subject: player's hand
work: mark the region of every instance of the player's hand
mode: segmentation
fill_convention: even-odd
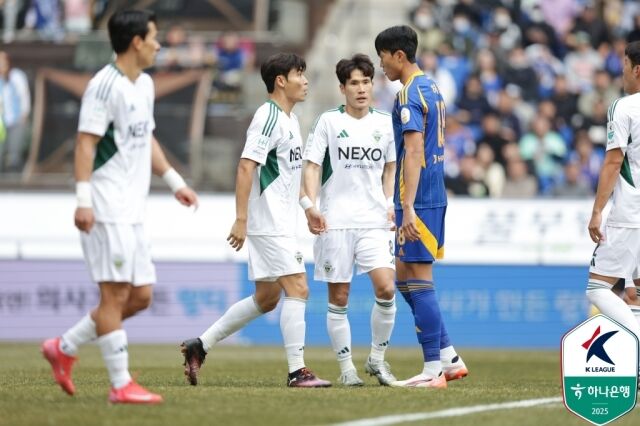
[[[78,207],[75,212],[74,219],[75,225],[80,231],[84,232],[89,233],[95,222],[94,212],[92,208],[82,208]]]
[[[305,210],[305,216],[307,217],[307,221],[309,230],[312,234],[317,235],[326,231],[326,221],[324,217],[316,207],[311,207]]]
[[[242,248],[246,239],[247,233],[247,224],[246,220],[236,219],[227,238],[227,240],[233,249],[234,248],[237,252]]]
[[[394,231],[396,230],[395,219],[395,209],[393,206],[388,208],[387,213],[387,219],[388,221],[391,225],[389,229],[390,231]]]
[[[401,230],[403,233],[406,239],[413,242],[418,240],[420,236],[416,223],[416,215],[415,211],[413,207],[407,207],[403,209],[403,218]]]
[[[602,243],[605,239],[603,235],[600,230],[601,223],[602,221],[602,217],[600,212],[594,211],[589,222],[588,227],[589,235],[592,240],[596,243]]]
[[[185,187],[178,190],[175,194],[175,198],[183,205],[188,207],[193,206],[195,207],[195,210],[197,210],[199,206],[197,193],[189,187]]]

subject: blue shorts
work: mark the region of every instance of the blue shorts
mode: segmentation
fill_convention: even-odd
[[[417,263],[419,262],[430,263],[437,259],[442,259],[444,256],[444,235],[446,206],[434,208],[416,209],[417,223],[420,234],[420,239],[413,242],[406,240],[400,230],[403,218],[403,210],[396,209],[396,236],[395,255],[400,261],[410,263]]]

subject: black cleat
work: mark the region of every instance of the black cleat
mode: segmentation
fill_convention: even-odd
[[[203,348],[202,341],[198,338],[185,340],[181,345],[181,351],[184,357],[184,373],[190,384],[194,386],[197,385],[197,376],[201,367],[205,360],[206,354]]]

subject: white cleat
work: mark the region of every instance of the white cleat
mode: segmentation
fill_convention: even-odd
[[[468,370],[466,366],[461,357],[457,356],[454,358],[455,362],[448,362],[442,361],[443,372],[445,377],[447,381],[450,381],[465,378],[468,374]]]
[[[390,386],[392,382],[397,381],[396,377],[391,373],[390,369],[390,365],[385,361],[374,361],[369,356],[365,364],[365,370],[369,375],[374,376],[379,380],[380,385],[386,386]]]
[[[442,372],[437,378],[429,377],[423,374],[417,375],[409,379],[401,381],[395,381],[389,384],[393,387],[416,388],[435,388],[442,389],[447,388],[447,380]]]
[[[364,384],[363,380],[359,378],[355,369],[349,370],[340,375],[338,382],[345,386],[354,387],[363,386]]]

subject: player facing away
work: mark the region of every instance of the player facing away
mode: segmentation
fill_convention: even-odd
[[[320,114],[309,136],[304,151],[303,183],[308,207],[305,211],[311,232],[318,234],[314,244],[315,280],[328,282],[327,330],[341,370],[340,382],[347,386],[362,386],[363,382],[358,376],[352,360],[350,325],[347,316],[348,299],[354,264],[358,273],[368,273],[374,287],[375,299],[371,314],[372,341],[370,354],[365,364],[365,371],[376,376],[380,384],[387,385],[396,380],[384,358],[395,321],[395,273],[393,243],[390,233],[394,213],[392,201],[395,170],[395,148],[390,114],[371,108],[374,67],[368,56],[356,53],[352,58],[339,61],[336,66],[336,72],[346,104]],[[320,207],[315,207],[320,178],[322,183],[320,191]]]
[[[304,74],[306,63],[300,56],[289,53],[281,53],[271,56],[261,67],[261,75],[270,98],[258,108],[247,131],[245,146],[238,165],[236,180],[236,219],[227,239],[238,252],[247,240],[249,280],[255,281],[255,293],[233,305],[209,328],[200,337],[183,341],[181,348],[185,361],[185,374],[192,385],[197,385],[197,375],[206,355],[215,344],[242,328],[254,319],[274,309],[279,302],[283,289],[285,294],[281,309],[280,324],[288,365],[287,387],[329,387],[331,383],[316,377],[304,363],[305,326],[305,313],[308,290],[303,259],[298,246],[295,223],[291,219],[299,204],[302,161],[302,143],[298,119],[292,111],[295,104],[305,100],[309,84]]]
[[[589,277],[586,293],[588,298],[602,313],[619,322],[640,337],[640,326],[634,317],[635,306],[630,306],[610,290],[620,278],[631,277],[640,284],[640,275],[637,268],[640,263],[640,217],[638,213],[640,206],[640,144],[640,57],[640,42],[631,42],[626,46],[623,69],[623,88],[627,95],[614,101],[609,107],[608,114],[606,155],[600,173],[598,187],[588,228],[591,239],[597,244],[590,264]],[[612,197],[612,207],[603,230],[601,230],[602,220],[602,211],[610,197]]]
[[[407,26],[394,26],[383,31],[376,37],[375,47],[386,75],[391,81],[400,80],[404,86],[397,95],[392,114],[397,163],[394,195],[396,227],[396,253],[397,286],[413,312],[418,340],[422,347],[425,367],[421,373],[407,380],[392,382],[391,386],[445,388],[448,380],[458,379],[468,374],[467,368],[452,346],[441,316],[433,279],[433,262],[444,255],[444,221],[447,203],[443,174],[444,148],[445,105],[435,82],[424,75],[415,62],[417,43],[417,33]]]
[[[100,298],[98,306],[58,338],[46,340],[42,346],[42,352],[53,368],[54,377],[64,391],[71,395],[76,391],[70,373],[79,346],[96,338],[108,371],[112,387],[109,396],[110,403],[162,403],[162,397],[146,390],[133,381],[128,370],[127,336],[121,321],[147,308],[151,304],[152,286],[156,277],[143,227],[144,209],[149,190],[151,173],[163,176],[180,203],[187,206],[197,205],[197,196],[170,165],[153,134],[155,123],[153,115],[154,87],[152,78],[142,70],[153,65],[156,54],[160,46],[156,39],[157,32],[155,15],[149,11],[127,10],[115,12],[108,24],[110,40],[116,55],[115,61],[101,69],[90,81],[82,99],[75,152],[75,171],[77,198],[75,225],[80,231],[84,257],[93,279],[99,284]]]

